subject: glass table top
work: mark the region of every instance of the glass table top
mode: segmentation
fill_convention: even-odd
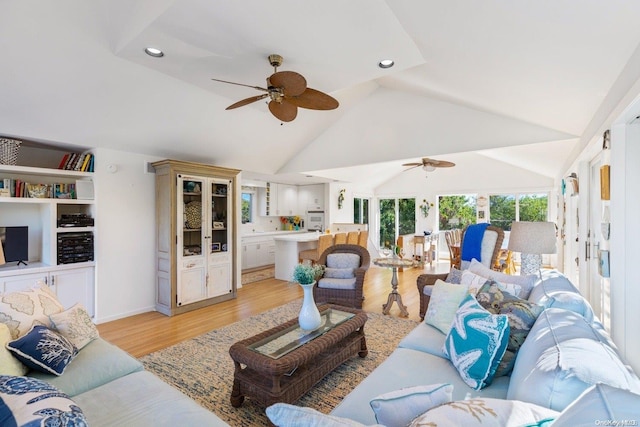
[[[307,331],[303,330],[296,324],[248,346],[248,348],[259,353],[272,358],[277,359],[283,356],[329,331],[351,318],[356,314],[329,308],[321,311],[321,325],[318,329],[311,331]]]

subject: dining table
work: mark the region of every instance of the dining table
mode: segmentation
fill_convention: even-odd
[[[374,264],[381,267],[390,268],[392,272],[391,286],[392,290],[388,296],[387,302],[382,306],[383,310],[383,314],[388,315],[394,302],[396,302],[400,310],[400,317],[408,317],[409,315],[407,308],[403,304],[401,295],[398,291],[398,283],[397,272],[399,268],[403,268],[410,267],[415,265],[415,261],[410,259],[405,259],[396,255],[393,255],[389,257],[377,258],[373,260]]]

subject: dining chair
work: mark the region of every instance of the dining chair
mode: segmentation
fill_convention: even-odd
[[[346,244],[347,242],[347,233],[336,233],[335,236],[335,240],[334,244]]]
[[[362,231],[360,231],[358,239],[358,245],[364,247],[364,248],[368,248],[368,231],[366,230]]]
[[[358,244],[359,232],[357,231],[352,231],[347,233],[347,244],[352,244],[356,245]]]
[[[318,239],[318,245],[316,249],[303,250],[299,252],[299,262],[302,263],[307,260],[314,264],[318,263],[321,254],[329,247],[333,245],[333,236],[330,234],[321,234]]]

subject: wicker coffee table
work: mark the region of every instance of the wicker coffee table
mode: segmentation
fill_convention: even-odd
[[[310,333],[303,331],[299,328],[297,318],[247,339],[234,343],[229,351],[235,365],[234,382],[230,400],[233,407],[239,407],[243,402],[246,395],[266,406],[279,402],[292,403],[297,400],[334,369],[356,354],[364,358],[368,353],[364,331],[364,326],[367,319],[366,313],[357,309],[326,304],[318,307],[322,316],[322,326],[317,330]]]

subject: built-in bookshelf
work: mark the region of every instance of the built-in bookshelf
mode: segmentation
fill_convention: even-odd
[[[93,172],[47,168],[30,166],[0,165],[0,227],[28,227],[28,258],[25,266],[12,261],[0,266],[0,293],[6,293],[34,286],[38,282],[44,283],[51,288],[66,308],[79,302],[93,315],[95,308],[94,291],[96,263],[93,256],[93,244],[95,212],[95,202],[93,198]],[[80,258],[61,258],[59,243],[61,238],[68,237],[70,233],[83,233],[90,235],[91,247],[91,255]],[[61,219],[76,216],[92,218],[90,226],[79,222],[80,226],[61,224]],[[79,182],[90,189],[90,198],[80,199],[77,191]],[[71,256],[76,257],[75,251]],[[81,262],[74,262],[81,258]]]

